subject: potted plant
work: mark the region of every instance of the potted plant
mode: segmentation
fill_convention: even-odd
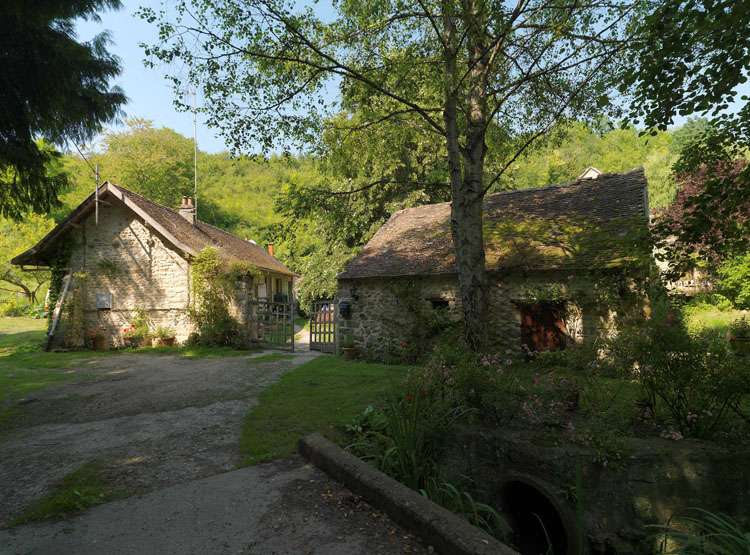
[[[352,360],[357,358],[358,354],[358,348],[355,343],[353,335],[349,332],[342,340],[341,344],[342,350],[346,359]]]
[[[173,328],[167,327],[159,326],[154,333],[155,337],[152,338],[152,347],[164,346],[171,347],[175,346],[175,334]]]
[[[106,335],[105,330],[100,328],[94,329],[89,329],[87,336],[91,344],[91,348],[94,350],[102,350],[105,348],[107,339]]]
[[[746,316],[742,316],[729,324],[730,340],[730,344],[732,348],[737,354],[744,355],[750,355],[750,321],[747,320]]]
[[[148,317],[143,309],[136,309],[131,324],[123,329],[123,338],[126,345],[135,348],[148,346],[152,342],[149,333]]]

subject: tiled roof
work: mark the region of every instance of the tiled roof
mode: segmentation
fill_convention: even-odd
[[[484,201],[484,243],[487,269],[491,271],[513,268],[540,269],[612,267],[625,264],[630,257],[637,232],[647,229],[648,200],[647,183],[643,167],[626,172],[601,175],[595,179],[578,180],[570,184],[513,191],[487,195]],[[450,202],[410,208],[396,212],[374,236],[338,277],[349,278],[448,274],[457,273],[450,224]]]
[[[176,211],[150,200],[123,187],[106,182],[100,190],[100,199],[107,200],[110,196],[119,200],[132,209],[176,247],[188,254],[195,255],[207,246],[216,247],[220,258],[227,261],[246,261],[260,268],[291,276],[297,276],[262,247],[242,239],[199,220],[193,225]],[[13,259],[11,263],[21,265],[49,265],[54,254],[54,243],[69,227],[87,216],[93,208],[94,199],[92,194],[34,247]]]

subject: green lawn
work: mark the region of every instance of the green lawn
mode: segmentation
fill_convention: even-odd
[[[344,441],[342,425],[351,421],[354,416],[376,401],[380,395],[388,392],[392,386],[400,384],[406,371],[405,367],[349,361],[333,356],[321,356],[283,375],[280,381],[268,388],[260,397],[258,405],[247,415],[240,443],[241,452],[245,455],[244,464],[256,464],[263,461],[285,456],[296,452],[298,439],[305,434],[317,431],[335,441]]]
[[[718,333],[725,337],[727,332],[729,323],[748,313],[737,310],[721,310],[717,307],[708,305],[702,305],[695,307],[690,307],[687,313],[686,323],[689,330],[698,334],[704,327],[707,331]]]

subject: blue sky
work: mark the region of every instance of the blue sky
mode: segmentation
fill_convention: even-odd
[[[79,40],[88,40],[100,32],[109,29],[113,42],[109,51],[122,58],[123,72],[114,83],[122,87],[131,102],[124,108],[129,117],[139,117],[153,120],[155,127],[169,127],[188,137],[193,135],[193,120],[192,113],[177,112],[173,105],[173,92],[164,78],[165,68],[148,69],[143,64],[144,54],[138,43],[154,44],[158,41],[156,25],[147,23],[134,15],[141,5],[151,6],[157,10],[161,9],[161,0],[123,0],[124,8],[116,12],[110,11],[101,13],[101,24],[82,20],[77,27]],[[222,138],[216,133],[204,125],[199,113],[198,118],[198,145],[201,150],[213,153],[227,149]],[[330,3],[324,0],[316,6],[316,10],[321,11],[324,15],[330,15]],[[740,88],[742,94],[750,94],[750,82]],[[676,124],[682,124],[687,118],[679,118]],[[201,98],[199,90],[197,103],[201,104]]]
[[[137,0],[123,0],[124,8],[116,12],[111,11],[100,13],[101,23],[82,21],[77,26],[79,40],[88,40],[104,30],[109,30],[114,44],[108,49],[122,59],[123,71],[114,83],[123,88],[130,101],[125,110],[129,117],[139,117],[153,120],[156,127],[169,127],[188,137],[193,136],[193,118],[191,113],[177,112],[173,105],[173,92],[164,78],[165,70],[146,68],[142,62],[144,54],[138,43],[156,43],[158,38],[156,26],[148,23],[134,15],[140,5],[152,5],[155,9],[159,9],[159,1]],[[222,138],[202,124],[200,113],[198,119],[198,144],[200,149],[209,152],[218,152],[226,149]]]

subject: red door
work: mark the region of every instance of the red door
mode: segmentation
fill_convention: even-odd
[[[521,334],[522,344],[526,344],[531,351],[553,351],[565,348],[566,335],[563,316],[564,312],[562,303],[521,304]]]

